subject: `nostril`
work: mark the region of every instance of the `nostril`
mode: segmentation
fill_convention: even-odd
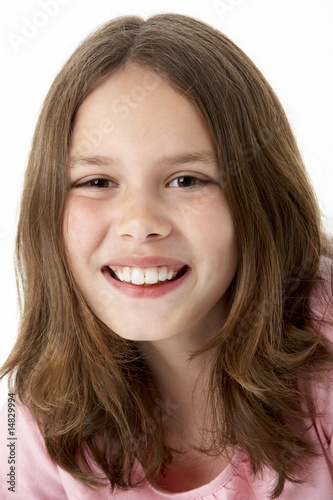
[[[161,238],[164,238],[171,233],[172,226],[166,213],[160,215],[157,210],[152,207],[144,211],[144,212],[138,206],[136,211],[130,212],[119,213],[119,216],[115,219],[113,227],[117,234],[122,237],[128,239],[134,239],[140,242],[151,241],[156,241]]]

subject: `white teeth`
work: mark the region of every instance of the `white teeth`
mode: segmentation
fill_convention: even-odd
[[[116,267],[113,271],[117,276],[120,281],[129,282],[136,285],[145,285],[143,284],[151,285],[156,283],[161,282],[169,281],[176,277],[178,271],[169,270],[166,266],[159,268],[132,268],[128,267],[120,268]]]
[[[159,281],[164,281],[166,280],[168,275],[168,271],[166,267],[162,267],[159,272],[158,279],[159,277]]]
[[[157,283],[159,279],[159,275],[157,269],[150,268],[152,269],[147,269],[145,275],[145,283],[149,284],[153,284]]]
[[[132,275],[131,279],[132,283],[137,285],[141,285],[145,283],[145,278],[144,274],[142,270],[137,268],[134,268],[132,271]]]
[[[122,281],[126,281],[124,279],[124,273],[123,273],[119,271],[117,274],[118,278]]]
[[[123,271],[123,281],[128,282],[132,281],[131,280],[131,274],[129,268],[124,268]],[[118,273],[119,280],[120,279],[121,279],[119,275]]]

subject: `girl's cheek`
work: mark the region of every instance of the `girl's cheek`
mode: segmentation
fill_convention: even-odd
[[[106,215],[105,206],[104,208],[94,200],[86,198],[74,197],[70,197],[66,205],[64,221],[64,231],[65,239],[69,253],[73,252],[77,255],[83,252],[87,249],[96,245],[97,241],[101,238],[101,234],[106,232],[108,223]]]

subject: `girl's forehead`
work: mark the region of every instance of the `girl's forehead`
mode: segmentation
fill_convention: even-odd
[[[123,67],[112,73],[100,84],[88,94],[79,108],[77,115],[90,106],[103,105],[108,95],[112,98],[116,97],[133,108],[138,106],[140,102],[146,99],[148,95],[151,97],[155,95],[154,91],[159,89],[160,93],[166,88],[171,87],[167,80],[151,69],[147,67],[135,64],[131,64]]]
[[[184,94],[177,90],[166,80],[148,68],[132,65],[121,70],[107,78],[101,85],[88,95],[79,108],[74,124],[71,140],[71,148],[88,149],[91,154],[104,154],[109,148],[130,147],[139,142],[144,143],[146,150],[160,148],[161,152],[171,143],[184,152],[192,149],[196,144],[196,150],[206,149],[207,144],[211,150],[216,148],[207,124],[196,107]]]

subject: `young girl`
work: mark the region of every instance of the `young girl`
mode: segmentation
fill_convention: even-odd
[[[81,44],[58,75],[47,96],[37,125],[26,175],[17,240],[17,263],[22,289],[22,316],[18,340],[1,373],[11,375],[9,403],[2,409],[1,498],[32,499],[222,499],[227,500],[278,499],[327,500],[333,498],[331,437],[333,430],[333,395],[331,390],[333,321],[331,262],[332,247],[322,232],[318,208],[292,133],[280,103],[265,79],[245,54],[221,33],[197,20],[173,13],[148,18],[124,17],[109,22]]]

